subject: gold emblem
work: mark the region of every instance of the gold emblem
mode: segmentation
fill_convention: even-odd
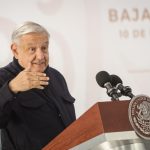
[[[141,137],[145,139],[149,139],[150,141],[150,97],[149,97],[145,95],[138,95],[132,98],[130,103],[129,106],[129,111],[128,109],[129,116],[129,120],[133,128],[137,134]]]

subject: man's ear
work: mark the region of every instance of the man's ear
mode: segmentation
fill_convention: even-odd
[[[11,45],[11,49],[13,54],[16,59],[18,59],[18,51],[17,44],[16,43],[12,43]]]

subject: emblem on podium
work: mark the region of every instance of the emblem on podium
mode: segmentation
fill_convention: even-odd
[[[138,135],[142,138],[150,140],[150,97],[149,97],[145,95],[138,95],[132,98],[130,103],[129,106],[128,112],[129,116],[129,120],[133,128],[137,134]]]

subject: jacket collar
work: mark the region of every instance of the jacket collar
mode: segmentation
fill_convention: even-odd
[[[18,73],[22,71],[23,70],[25,69],[19,64],[18,60],[14,57],[13,56],[13,60],[12,63],[11,63],[13,67],[16,71]]]

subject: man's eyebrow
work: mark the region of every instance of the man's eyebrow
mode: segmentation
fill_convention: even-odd
[[[42,44],[49,44],[49,41],[47,41]]]

